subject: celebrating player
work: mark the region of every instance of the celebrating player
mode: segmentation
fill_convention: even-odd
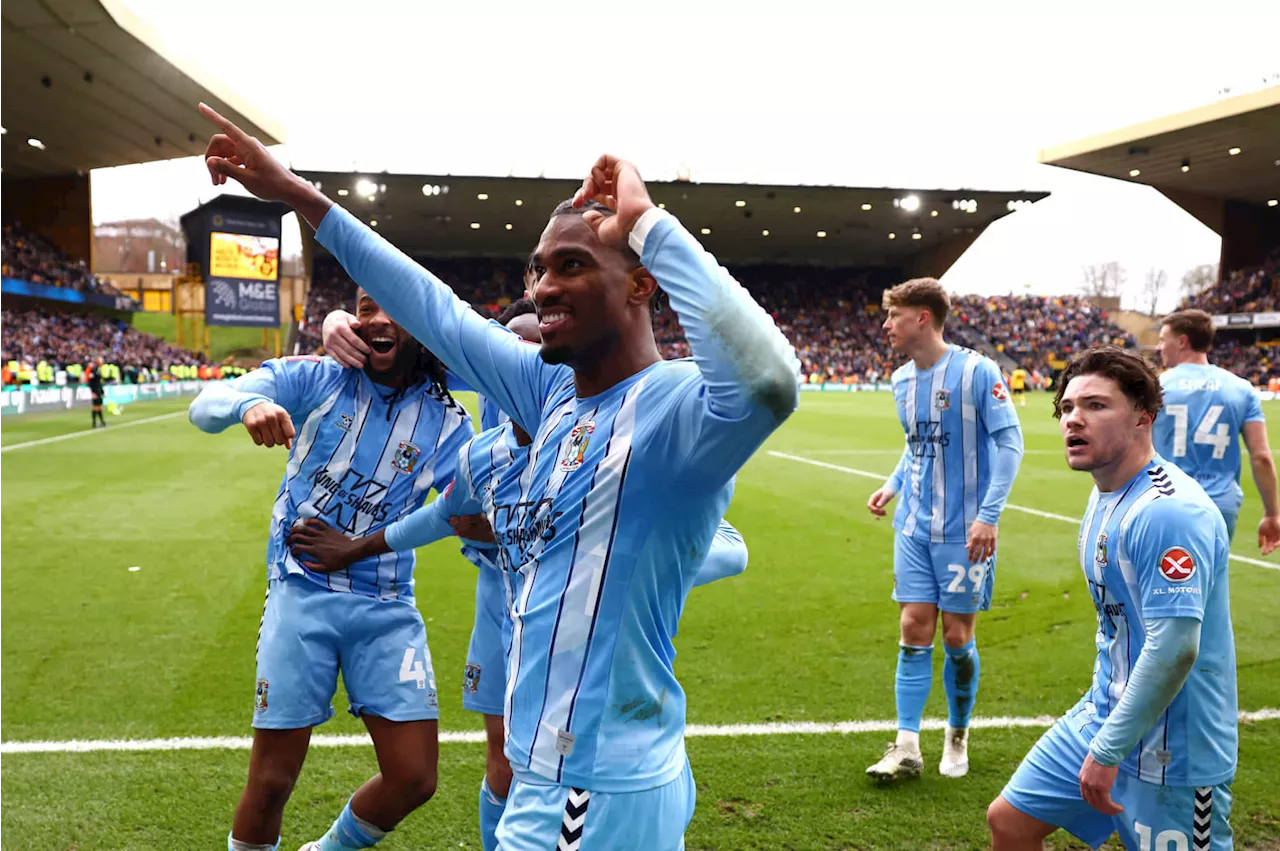
[[[1236,669],[1228,590],[1228,530],[1219,510],[1193,478],[1155,453],[1151,427],[1163,404],[1159,379],[1139,356],[1105,346],[1076,355],[1063,374],[1054,400],[1070,468],[1091,472],[1095,483],[1079,533],[1079,558],[1098,617],[1097,656],[1091,688],[1034,746],[987,813],[996,851],[1040,848],[1044,838],[1061,826],[1095,849],[1117,829],[1126,849],[1231,849],[1229,816],[1237,750]]]
[[[942,333],[951,303],[939,281],[927,278],[908,281],[885,292],[883,303],[888,315],[883,325],[893,350],[912,359],[893,373],[892,386],[907,445],[891,478],[869,498],[868,509],[879,518],[898,491],[907,488],[895,512],[894,599],[900,606],[900,646],[896,673],[897,739],[866,773],[880,780],[919,775],[924,765],[919,743],[920,720],[932,685],[932,651],[940,611],[946,657],[942,673],[950,712],[939,773],[954,778],[968,774],[968,724],[978,689],[980,668],[975,639],[976,613],[989,609],[994,580],[998,522],[1024,451],[1020,426],[996,363],[978,353],[946,342]]]
[[[377,530],[422,505],[430,489],[451,481],[459,447],[473,434],[468,414],[447,394],[442,365],[387,317],[367,293],[359,292],[357,311],[370,360],[363,370],[348,369],[329,359],[301,358],[268,361],[260,369],[226,384],[210,384],[190,406],[191,422],[213,434],[241,421],[257,445],[289,447],[289,463],[274,507],[268,553],[268,595],[259,636],[253,746],[249,774],[228,840],[229,851],[268,851],[277,847],[283,811],[306,755],[312,728],[331,718],[337,673],[341,670],[352,713],[363,720],[374,741],[381,772],[357,790],[325,837],[304,847],[309,851],[340,851],[371,846],[434,793],[437,767],[437,697],[424,623],[413,600],[413,553],[366,554],[343,571],[320,574],[290,554],[285,540],[297,523],[314,518],[353,536]]]
[[[257,196],[289,202],[356,281],[369,290],[405,328],[534,437],[514,521],[516,598],[506,707],[508,756],[515,779],[497,834],[503,851],[569,846],[584,849],[680,849],[696,795],[684,745],[684,694],[672,671],[673,638],[684,602],[732,493],[734,474],[798,404],[798,363],[794,351],[771,319],[675,219],[652,202],[635,166],[607,155],[598,160],[573,200],[554,210],[533,257],[542,343],[540,354],[470,310],[450,289],[272,158],[261,144],[204,106],[222,131],[209,142],[207,164],[215,183],[235,178]],[[693,360],[662,361],[654,339],[649,307],[661,283],[690,341]]]
[[[1244,495],[1239,483],[1241,469],[1240,436],[1248,449],[1255,482],[1265,510],[1258,528],[1258,545],[1266,555],[1280,546],[1280,495],[1277,491],[1277,475],[1258,395],[1247,381],[1207,362],[1215,334],[1211,316],[1202,310],[1186,309],[1165,317],[1160,330],[1160,354],[1166,370],[1160,377],[1166,405],[1154,423],[1155,450],[1197,480],[1223,514],[1231,538],[1234,534]]]

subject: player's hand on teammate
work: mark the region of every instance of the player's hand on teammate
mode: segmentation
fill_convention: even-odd
[[[1124,812],[1124,808],[1113,801],[1111,794],[1120,766],[1104,766],[1094,760],[1091,754],[1086,757],[1079,774],[1079,780],[1081,795],[1088,804],[1103,814],[1113,816]]]
[[[271,402],[261,402],[249,408],[243,416],[242,421],[249,434],[257,445],[269,447],[282,446],[291,449],[295,431],[292,419],[287,411],[280,406]]]
[[[998,535],[998,526],[975,520],[970,529],[967,545],[967,554],[971,563],[980,563],[992,557],[995,553]]]
[[[1280,517],[1268,517],[1264,516],[1258,526],[1258,543],[1264,556],[1276,550],[1280,543]]]
[[[329,573],[344,569],[357,560],[358,548],[353,540],[314,517],[293,526],[285,541],[295,559],[315,572]]]
[[[363,368],[366,364],[370,348],[358,335],[357,330],[361,326],[359,321],[353,314],[341,309],[332,311],[325,317],[322,327],[322,340],[325,353],[346,367]]]
[[[590,201],[596,201],[614,211],[617,215],[607,216],[597,210],[584,212],[584,220],[596,233],[601,242],[611,245],[624,245],[631,231],[643,213],[655,206],[636,167],[630,162],[605,154],[598,159],[574,197],[574,205],[579,207]]]
[[[491,526],[486,517],[481,514],[462,516],[451,516],[448,521],[456,536],[481,543],[497,543]]]
[[[867,505],[868,510],[879,519],[887,514],[887,505],[892,501],[897,493],[886,485],[873,493],[869,499]]]

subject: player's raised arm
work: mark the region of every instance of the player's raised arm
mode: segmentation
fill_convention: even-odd
[[[726,477],[735,472],[769,433],[788,417],[798,404],[799,366],[794,349],[769,316],[698,241],[671,215],[654,205],[634,165],[606,154],[599,159],[575,197],[575,204],[594,200],[616,210],[614,217],[588,210],[583,217],[606,245],[627,242],[669,298],[689,341],[692,356],[702,374],[704,390],[698,397],[699,411],[696,433],[689,434],[691,452],[702,459],[719,461],[714,471],[703,469]]]
[[[738,530],[726,521],[721,520],[705,559],[698,569],[693,583],[694,587],[705,585],[720,579],[738,575],[745,571],[748,563],[748,551],[744,541]]]
[[[278,163],[260,142],[203,103],[200,111],[223,131],[213,136],[206,151],[206,165],[216,186],[234,178],[259,198],[287,203],[316,230],[316,240],[331,251],[353,280],[368,292],[387,313],[458,375],[494,401],[528,431],[536,430],[550,371],[532,348],[470,309],[452,290],[310,184]]]

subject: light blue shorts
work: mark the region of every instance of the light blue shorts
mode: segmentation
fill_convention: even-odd
[[[1229,784],[1206,787],[1173,787],[1144,782],[1120,770],[1111,797],[1125,811],[1114,818],[1092,808],[1080,795],[1078,775],[1089,749],[1086,740],[1068,723],[1060,719],[1030,750],[1000,795],[1018,810],[1037,819],[1067,830],[1094,849],[1118,831],[1125,848],[1229,851],[1233,846],[1229,817],[1233,799]]]
[[[321,724],[334,715],[332,700],[341,671],[353,715],[372,714],[395,722],[439,719],[436,686],[423,620],[412,600],[384,600],[356,594],[329,590],[299,575],[269,581],[267,600],[258,639],[256,692],[253,726],[260,729],[293,729]]]
[[[687,759],[684,770],[677,778],[662,786],[632,793],[598,793],[558,786],[544,786],[517,781],[513,784],[496,834],[499,851],[541,851],[568,847],[584,851],[683,851],[685,832],[694,812],[696,789]]]
[[[995,575],[996,559],[994,555],[986,561],[975,564],[969,561],[965,543],[932,543],[928,540],[896,533],[895,538],[894,561],[894,591],[892,597],[897,603],[932,603],[942,611],[965,614],[987,611],[990,607]]]
[[[1223,516],[1228,530],[1229,535],[1228,540],[1233,541],[1238,521],[1238,512],[1229,512],[1220,508],[1220,512]]]
[[[463,682],[463,705],[465,709],[488,715],[502,716],[504,712],[507,654],[510,624],[506,614],[506,601],[504,584],[499,569],[479,565],[477,576],[474,619]]]

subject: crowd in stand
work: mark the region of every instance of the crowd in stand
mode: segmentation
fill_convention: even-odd
[[[1003,296],[985,297],[971,295],[955,298],[953,313],[959,323],[969,326],[993,345],[997,351],[1008,356],[1018,365],[1027,370],[1042,367],[1051,356],[1064,361],[1073,353],[1093,345],[1106,344],[1128,347],[1137,346],[1137,338],[1112,323],[1105,311],[1079,296]]]
[[[3,226],[2,272],[4,277],[20,279],[34,283],[69,288],[84,292],[112,295],[121,294],[114,286],[98,280],[83,259],[71,258],[51,245],[47,240],[23,228],[20,224],[12,223]]]
[[[1269,312],[1280,309],[1280,250],[1272,252],[1267,261],[1259,266],[1232,271],[1224,280],[1200,294],[1191,296],[1180,306],[1184,308],[1198,308],[1214,314]]]
[[[126,322],[98,314],[73,312],[54,308],[32,308],[13,310],[5,308],[0,314],[0,362],[13,362],[32,367],[42,362],[57,370],[75,364],[88,365],[100,358],[122,368],[122,377],[136,374],[140,371],[167,373],[172,366],[197,366],[205,361],[202,356],[135,329]]]

